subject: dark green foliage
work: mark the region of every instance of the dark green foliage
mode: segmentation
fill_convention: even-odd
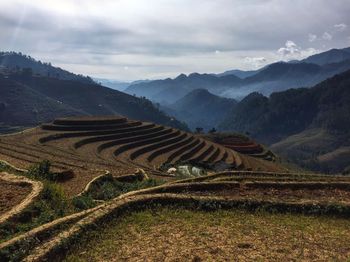
[[[56,181],[58,177],[58,175],[57,174],[50,171],[51,163],[47,160],[43,160],[43,161],[30,167],[28,171],[28,175],[36,179],[43,180]]]
[[[51,63],[45,63],[38,61],[31,57],[23,54],[19,52],[20,53],[12,52],[0,52],[0,64],[5,67],[14,72],[19,72],[24,76],[28,76],[36,75],[48,77],[53,77],[64,80],[72,80],[81,82],[86,83],[93,83],[92,79],[81,75],[77,75],[69,72],[58,67],[51,66]]]
[[[73,198],[72,202],[75,208],[79,210],[83,210],[91,208],[95,206],[95,204],[93,198],[88,194],[84,194]]]
[[[241,132],[250,132],[252,136],[265,143],[272,143],[280,140],[290,135],[295,134],[311,127],[320,127],[335,132],[343,133],[350,129],[350,94],[349,90],[350,82],[350,70],[321,83],[310,89],[303,88],[297,89],[292,89],[282,92],[274,93],[268,98],[256,93],[251,94],[241,101],[231,113],[219,126],[221,130],[231,130]]]
[[[149,179],[141,181],[138,181],[130,183],[124,182],[120,182],[116,179],[111,176],[99,181],[94,182],[89,190],[89,194],[95,199],[102,200],[108,200],[116,197],[120,195],[132,191],[152,187],[156,186],[161,184],[161,181],[153,179]]]

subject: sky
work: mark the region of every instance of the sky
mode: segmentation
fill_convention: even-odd
[[[342,48],[350,46],[350,0],[171,0],[13,0],[0,0],[0,50],[22,52],[42,61],[51,63],[73,72],[96,77],[127,81],[173,77],[183,73],[188,74],[193,72],[206,73],[218,73],[232,69],[253,70],[273,62],[300,59],[333,48]]]

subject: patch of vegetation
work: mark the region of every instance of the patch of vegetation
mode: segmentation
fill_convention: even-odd
[[[51,164],[50,161],[46,160],[43,160],[43,161],[30,167],[28,170],[27,175],[32,178],[37,180],[41,180],[56,181],[57,179],[57,174],[54,173],[50,171]]]
[[[95,204],[94,200],[90,194],[82,194],[84,195],[80,195],[73,198],[72,202],[75,208],[79,210],[83,210],[91,208],[95,206]]]
[[[30,205],[22,212],[5,223],[0,225],[0,242],[8,239],[20,233],[25,232],[48,222],[75,212],[81,209],[75,207],[70,199],[66,197],[62,188],[60,185],[52,181],[55,177],[53,173],[50,170],[51,163],[45,160],[40,163],[30,167],[27,173],[21,174],[17,172],[13,172],[14,170],[2,163],[0,163],[0,171],[6,171],[20,175],[24,175],[32,179],[39,180],[43,183],[43,189],[36,201]]]
[[[211,212],[178,208],[155,208],[131,213],[105,223],[95,230],[91,230],[68,251],[65,261],[106,261],[114,259],[125,260],[131,257],[156,261],[163,261],[167,258],[190,261],[212,261],[223,260],[234,257],[240,260],[256,260],[260,261],[283,260],[320,260],[324,261],[349,259],[350,253],[348,245],[350,238],[348,230],[350,222],[346,219],[289,214],[272,214],[264,211],[252,212],[234,209],[230,210],[219,210]]]
[[[140,181],[130,182],[121,182],[116,178],[112,176],[107,176],[103,178],[105,179],[95,181],[91,186],[89,192],[82,198],[86,200],[90,197],[89,196],[93,199],[100,200],[109,200],[119,196],[120,195],[132,191],[148,188],[160,185],[165,182],[157,179],[148,179]]]

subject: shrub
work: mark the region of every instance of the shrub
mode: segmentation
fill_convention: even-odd
[[[79,210],[82,210],[91,208],[95,206],[95,204],[91,195],[87,194],[85,194],[78,196],[74,197],[72,201],[75,208]]]
[[[59,174],[55,173],[54,173],[50,171],[51,165],[50,161],[46,160],[43,160],[43,161],[30,167],[28,171],[28,175],[36,179],[42,180],[57,181],[59,178]]]

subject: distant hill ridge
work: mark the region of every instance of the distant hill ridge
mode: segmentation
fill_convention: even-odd
[[[47,77],[52,77],[63,80],[71,80],[78,81],[86,83],[95,83],[89,76],[78,75],[57,67],[52,66],[51,63],[47,63],[36,60],[30,56],[21,53],[11,52],[0,52],[0,69],[5,68],[9,69],[13,71],[18,71],[25,68],[30,68],[34,75],[39,75]]]
[[[271,148],[283,156],[307,167],[326,172],[340,172],[348,168],[350,171],[350,162],[344,160],[341,164],[336,156],[340,154],[350,156],[350,70],[322,82],[311,88],[290,89],[286,91],[273,93],[268,97],[258,93],[252,93],[238,103],[224,121],[219,125],[219,129],[240,132],[247,132],[259,141],[268,144],[274,144]]]
[[[228,72],[221,74],[203,74],[193,73],[187,76],[182,74],[173,79],[156,80],[145,83],[131,84],[126,90],[127,93],[145,97],[165,105],[173,103],[193,90],[203,88],[216,95],[238,99],[242,99],[251,92],[259,92],[265,95],[269,95],[274,92],[286,90],[290,88],[303,87],[301,86],[310,87],[330,77],[350,69],[350,48],[344,49],[333,49],[310,57],[300,61],[293,61],[293,63],[279,62],[268,65],[261,69],[254,71],[243,71],[231,70],[232,74]],[[236,72],[238,76],[233,73]]]
[[[171,118],[162,112],[157,108],[147,99],[134,97],[124,93],[101,86],[95,83],[87,83],[79,81],[67,80],[61,80],[56,78],[26,75],[19,73],[15,73],[8,75],[0,74],[0,123],[7,125],[17,125],[28,126],[50,121],[57,117],[83,115],[123,115],[132,119],[136,119],[146,121],[150,121],[187,130],[187,126],[173,118]]]

